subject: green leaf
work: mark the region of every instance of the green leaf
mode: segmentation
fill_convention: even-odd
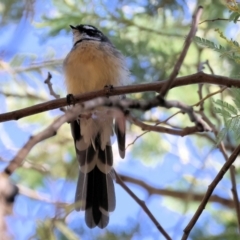
[[[239,114],[238,113],[237,109],[232,105],[219,99],[213,102],[215,103],[215,104],[220,106],[224,108],[235,115]]]
[[[228,130],[230,130],[232,122],[232,117],[231,119],[227,119],[225,122],[225,125]]]
[[[231,91],[233,95],[233,100],[237,108],[240,109],[240,89],[235,87],[233,87],[232,86]]]
[[[236,131],[238,132],[234,132],[234,136],[236,141],[239,141],[240,139],[240,131]]]
[[[220,130],[217,136],[216,142],[216,146],[217,145],[223,140],[226,135],[228,131],[228,129],[227,128],[223,128],[222,130],[221,128],[221,132]]]
[[[230,15],[229,20],[230,21],[234,21],[232,22],[236,23],[238,19],[240,16],[240,14],[238,12],[234,12]]]
[[[215,51],[219,52],[223,54],[226,52],[226,49],[220,45],[218,45],[213,42],[203,38],[201,38],[197,36],[196,35],[193,39],[194,42],[203,47],[206,47],[214,50]]]
[[[239,129],[239,120],[240,120],[237,116],[236,118],[233,118],[231,122],[230,130],[231,130],[235,133],[237,133]]]
[[[232,117],[230,113],[226,110],[222,108],[222,109],[215,107],[214,108],[215,113],[222,115],[224,118],[231,118]]]

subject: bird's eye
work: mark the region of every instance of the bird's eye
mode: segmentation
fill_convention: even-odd
[[[85,32],[90,36],[94,37],[95,36],[100,36],[99,32],[91,30],[89,30]]]

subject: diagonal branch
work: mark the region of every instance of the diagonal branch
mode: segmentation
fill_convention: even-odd
[[[240,231],[240,207],[238,194],[236,184],[236,182],[235,177],[236,179],[235,169],[233,165],[230,168],[230,172],[232,187],[231,191],[232,189],[233,198],[237,215],[238,225],[239,233]],[[204,112],[201,112],[201,115],[204,120],[211,126],[216,137],[218,133],[218,131],[215,126],[215,125],[211,123],[211,121],[207,117]],[[219,145],[219,148],[222,154],[225,159],[226,163],[228,160],[228,158],[224,143],[221,141]]]
[[[201,6],[199,6],[196,12],[193,17],[192,25],[189,33],[186,39],[184,47],[178,59],[170,76],[168,80],[163,87],[160,92],[161,97],[163,97],[164,98],[168,91],[170,89],[173,82],[177,76],[182,65],[184,59],[190,46],[191,42],[197,31],[197,29],[198,23],[202,13],[203,7]]]
[[[184,233],[182,237],[182,240],[187,240],[190,233],[190,232],[194,226],[198,219],[202,213],[214,190],[224,175],[229,169],[233,163],[236,159],[240,152],[240,144],[233,152],[229,158],[225,163],[215,178],[209,186],[207,191],[205,195],[196,212],[189,223],[184,230]]]
[[[36,144],[42,141],[55,135],[56,135],[57,130],[65,123],[70,121],[78,116],[80,111],[79,108],[81,107],[77,106],[72,109],[66,112],[65,114],[53,121],[54,122],[50,125],[44,130],[34,136],[31,136],[24,146],[20,149],[16,155],[11,161],[8,166],[4,169],[4,171],[7,175],[11,175],[23,162],[30,151]]]
[[[230,168],[230,174],[232,187],[231,189],[235,206],[236,212],[238,223],[238,228],[240,234],[240,210],[239,199],[237,190],[236,181],[236,177],[235,168],[233,164]],[[223,155],[225,159],[225,161],[228,161],[228,158],[227,153],[225,147],[223,143],[223,141],[221,141],[219,145],[219,148]]]
[[[237,190],[236,179],[236,173],[234,165],[232,165],[230,169],[230,173],[232,185],[231,191],[232,191],[233,198],[236,210],[238,223],[238,230],[240,234],[240,209],[239,198]]]
[[[131,197],[136,201],[149,217],[153,222],[157,228],[163,235],[166,239],[171,240],[170,236],[168,234],[163,228],[150,211],[147,207],[144,201],[140,200],[127,186],[122,180],[120,176],[118,175],[116,171],[114,171],[116,177],[116,181]]]

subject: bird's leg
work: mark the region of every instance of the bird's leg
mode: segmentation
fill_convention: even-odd
[[[66,100],[69,106],[70,105],[72,104],[74,107],[75,103],[75,99],[73,94],[69,94],[66,96]]]
[[[109,84],[107,85],[105,85],[104,88],[106,95],[106,96],[108,99],[111,93],[114,88],[113,85]]]

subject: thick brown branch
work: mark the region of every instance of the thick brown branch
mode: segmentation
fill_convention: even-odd
[[[178,87],[186,85],[202,83],[213,84],[220,85],[228,87],[232,87],[232,86],[240,88],[240,81],[235,79],[231,79],[227,77],[206,74],[202,72],[198,72],[198,73],[191,75],[175,79],[171,88]],[[69,105],[68,104],[65,97],[60,99],[54,100],[39,104],[19,110],[13,111],[8,113],[0,114],[0,122],[3,122],[11,120],[17,120],[24,117],[55,109]],[[150,83],[146,84],[132,85],[130,86],[116,87],[111,91],[110,96],[127,94],[132,93],[144,92],[153,91],[158,91],[163,85],[167,81],[162,81],[160,82]],[[103,90],[92,92],[87,93],[74,96],[75,102],[82,102],[87,101],[93,99],[97,97],[105,96],[106,94],[104,88]]]

